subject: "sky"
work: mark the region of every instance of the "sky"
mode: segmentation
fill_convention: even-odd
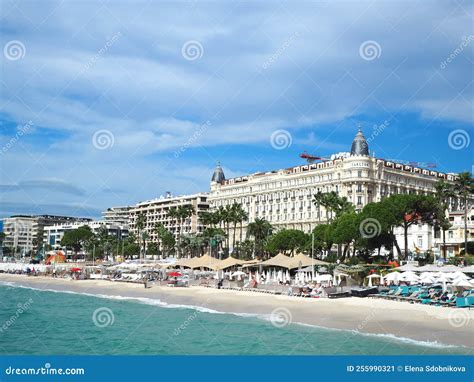
[[[209,191],[210,179],[217,162],[221,162],[227,178],[304,164],[299,155],[303,151],[324,157],[348,150],[359,126],[369,140],[370,154],[382,158],[435,164],[441,172],[473,171],[473,64],[474,58],[473,3],[468,1],[332,1],[328,2],[268,1],[223,2],[219,1],[0,1],[0,216],[41,213],[97,217],[109,206],[131,205],[170,192],[176,195]]]

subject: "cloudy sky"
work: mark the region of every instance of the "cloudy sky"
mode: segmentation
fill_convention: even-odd
[[[301,164],[300,152],[304,151],[323,156],[348,150],[359,125],[370,140],[369,149],[381,158],[436,163],[440,171],[455,172],[473,169],[473,62],[474,40],[472,2],[454,1],[283,2],[155,1],[1,1],[0,42],[2,49],[0,76],[0,216],[21,213],[43,213],[97,216],[108,206],[127,205],[168,192],[179,194],[207,191],[214,166],[221,160],[227,177]]]

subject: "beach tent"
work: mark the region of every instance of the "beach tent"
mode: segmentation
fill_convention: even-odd
[[[216,258],[214,258],[206,254],[200,257],[195,257],[188,260],[183,266],[185,266],[193,269],[200,268],[206,268],[213,269],[217,266],[218,271],[219,270],[223,268],[218,267],[222,261]]]
[[[229,257],[216,263],[212,265],[212,269],[216,270],[220,269],[224,269],[239,265],[241,265],[245,264],[245,261],[237,259],[231,256],[229,256]]]
[[[368,282],[368,286],[371,287],[372,287],[372,280],[377,279],[382,279],[382,276],[377,274],[373,274],[366,277],[366,279],[367,277],[369,281]]]
[[[310,267],[314,265],[326,265],[329,263],[316,259],[315,259],[301,253],[299,253],[292,257],[290,257],[290,269],[300,268],[305,267]]]
[[[63,252],[62,251],[58,251],[58,252],[52,255],[47,258],[46,263],[47,265],[52,264],[60,263],[64,263],[66,262],[66,258]]]
[[[260,263],[259,265],[266,266],[280,267],[290,269],[292,265],[291,258],[281,253],[279,253],[279,254],[267,260]]]

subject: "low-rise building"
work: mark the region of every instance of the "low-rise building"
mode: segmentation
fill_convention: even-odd
[[[51,245],[55,249],[61,248],[61,241],[65,233],[65,232],[77,229],[80,227],[85,225],[90,227],[93,233],[98,233],[101,228],[105,227],[107,230],[109,235],[122,239],[128,236],[128,225],[121,225],[104,221],[87,221],[83,222],[77,222],[53,225],[44,227],[44,243]]]
[[[43,233],[46,226],[54,224],[62,224],[70,222],[88,222],[92,219],[63,216],[47,215],[15,215],[4,219],[3,220],[3,231],[6,235],[2,246],[11,248],[14,254],[20,254],[24,255],[43,244]]]
[[[445,233],[446,256],[447,258],[459,255],[464,248],[465,234],[464,236],[465,230],[464,211],[454,211],[449,213],[449,221],[451,226]],[[468,241],[474,241],[474,209],[468,210],[467,220],[467,235]],[[443,252],[443,235],[442,231],[437,231],[435,234],[435,246],[440,249],[441,253]]]

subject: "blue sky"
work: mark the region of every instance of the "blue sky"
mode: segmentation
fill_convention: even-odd
[[[472,2],[455,1],[345,2],[217,2],[7,1],[1,1],[0,40],[2,51],[0,73],[0,217],[17,213],[42,213],[97,216],[108,206],[132,204],[167,192],[179,194],[207,191],[215,162],[221,161],[227,177],[302,164],[299,154],[304,151],[325,156],[348,150],[359,124],[370,141],[369,148],[377,157],[424,162],[436,162],[440,171],[457,172],[473,169],[473,63],[474,39]],[[271,141],[282,130],[285,139],[283,149]]]

